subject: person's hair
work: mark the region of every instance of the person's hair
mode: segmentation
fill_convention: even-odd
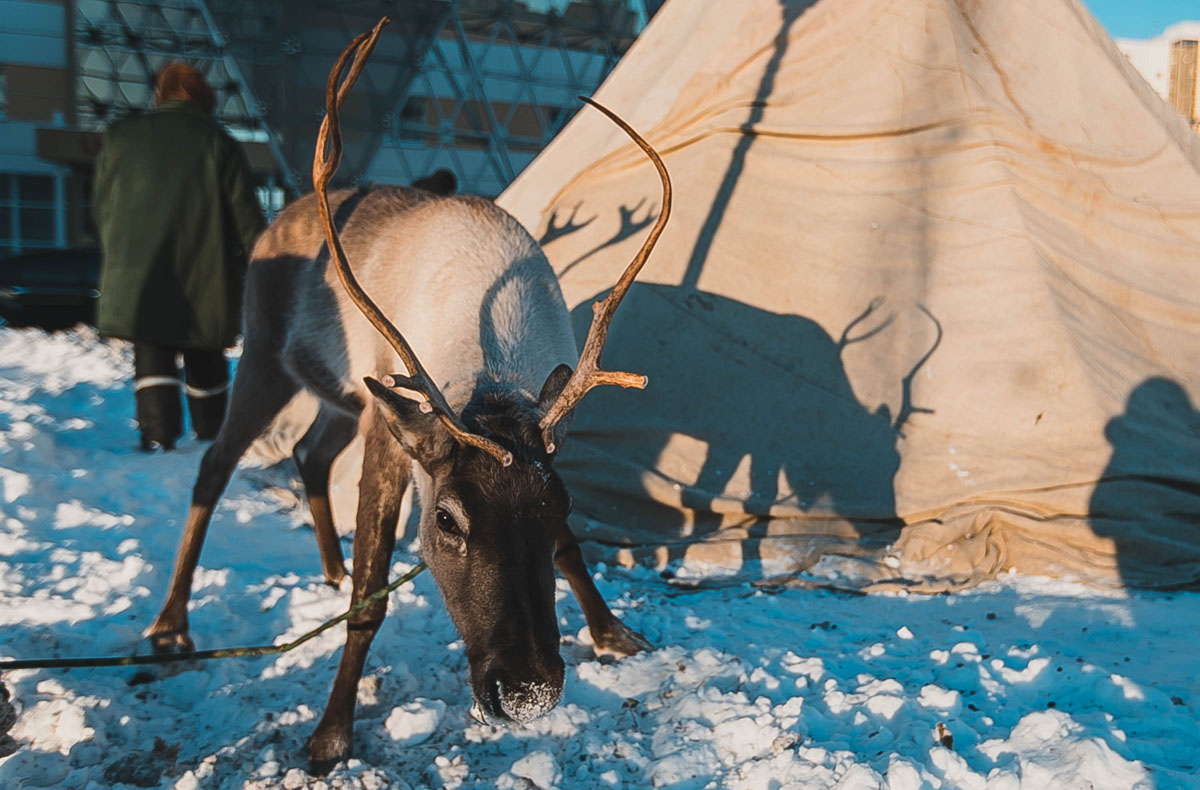
[[[176,62],[167,65],[160,69],[155,79],[156,103],[177,100],[186,100],[196,105],[209,115],[213,114],[216,106],[216,93],[197,69],[186,63]]]

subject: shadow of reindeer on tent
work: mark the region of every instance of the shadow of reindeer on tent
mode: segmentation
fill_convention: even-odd
[[[893,480],[899,466],[898,442],[907,419],[921,410],[912,404],[910,383],[941,342],[941,326],[927,310],[919,308],[936,329],[936,339],[901,381],[902,404],[894,417],[886,404],[871,411],[856,398],[841,357],[848,345],[870,340],[889,327],[892,317],[877,320],[878,298],[850,322],[836,341],[817,323],[802,316],[776,313],[688,286],[634,284],[611,328],[605,366],[647,374],[651,383],[645,392],[595,391],[595,403],[581,405],[559,464],[577,497],[577,511],[589,538],[618,544],[670,546],[668,561],[679,558],[687,546],[724,530],[739,543],[743,569],[773,558],[763,555],[764,539],[789,535],[787,565],[760,569],[764,572],[795,571],[797,545],[812,551],[833,543],[846,548],[894,538],[901,524],[896,512]],[[572,311],[577,336],[587,331],[592,300],[586,300]],[[873,328],[858,330],[873,319]]]
[[[911,381],[941,343],[941,324],[923,307],[917,306],[936,328],[936,340],[900,379],[902,399],[894,417],[886,405],[872,410],[857,399],[841,356],[849,344],[870,340],[890,326],[891,318],[878,322],[879,299],[849,321],[838,341],[814,321],[799,315],[776,313],[699,288],[700,275],[708,263],[717,231],[726,220],[775,89],[794,26],[813,4],[812,0],[780,0],[778,29],[723,175],[695,237],[685,273],[678,285],[633,283],[611,325],[604,367],[647,374],[650,388],[635,394],[599,389],[577,411],[558,467],[576,495],[576,516],[588,539],[620,545],[668,547],[668,562],[689,546],[713,545],[728,536],[717,562],[731,564],[728,550],[735,541],[743,567],[762,562],[763,573],[793,571],[817,551],[832,544],[851,549],[864,546],[870,536],[885,541],[899,532],[893,480],[900,465],[897,444],[906,421],[916,412],[911,395]],[[645,209],[645,200],[617,207],[617,229],[607,239],[557,268],[560,280],[647,226],[660,209]],[[597,219],[577,205],[555,207],[540,240],[544,245],[589,226]],[[577,339],[584,336],[591,317],[591,303],[603,293],[581,302],[572,313]],[[767,546],[780,547],[780,556],[767,558]],[[850,335],[871,320],[875,328]]]

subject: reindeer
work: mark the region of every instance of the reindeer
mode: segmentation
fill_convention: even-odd
[[[146,634],[157,651],[191,650],[186,601],[213,507],[244,451],[301,389],[320,399],[318,415],[293,452],[310,504],[324,576],[334,586],[346,575],[328,500],[329,466],[358,432],[365,442],[354,542],[353,604],[386,585],[402,496],[412,480],[421,506],[419,533],[422,553],[465,645],[476,712],[488,720],[526,722],[556,706],[565,677],[554,607],[554,566],[564,575],[581,605],[598,654],[628,655],[651,646],[612,614],[595,587],[567,522],[572,500],[552,464],[572,409],[590,388],[603,383],[643,388],[644,376],[600,370],[599,358],[613,313],[668,221],[671,193],[669,177],[657,153],[622,120],[596,104],[650,156],[663,181],[663,211],[642,248],[607,298],[598,304],[579,361],[570,321],[556,278],[540,248],[517,221],[488,200],[398,187],[326,192],[341,154],[337,112],[385,24],[386,19],[348,44],[331,71],[314,163],[315,193],[289,206],[257,241],[247,277],[243,357],[236,371],[227,421],[202,459],[165,604]],[[355,696],[369,646],[386,613],[386,596],[352,617],[327,707],[308,743],[311,770],[322,773],[350,755]],[[379,375],[395,368],[398,357],[409,372]]]

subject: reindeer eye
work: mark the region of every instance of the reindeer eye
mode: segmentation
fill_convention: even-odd
[[[435,515],[435,522],[438,528],[445,532],[456,535],[461,535],[462,532],[455,519],[448,511],[442,508],[437,508]]]

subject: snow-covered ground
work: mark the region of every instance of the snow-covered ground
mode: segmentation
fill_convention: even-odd
[[[0,762],[0,787],[107,788],[129,783],[172,788],[762,788],[814,788],[1152,789],[1200,788],[1200,594],[1184,593],[1114,595],[1060,582],[1018,577],[952,596],[856,596],[798,588],[766,593],[742,585],[688,592],[670,587],[653,570],[597,569],[597,584],[621,617],[660,647],[612,664],[591,658],[580,612],[561,581],[559,595],[567,685],[559,707],[527,728],[492,728],[472,721],[462,648],[427,573],[392,595],[390,616],[373,647],[359,697],[354,760],[321,779],[304,773],[303,745],[326,698],[343,637],[340,627],[282,657],[215,661],[186,667],[151,683],[130,685],[133,669],[8,672],[3,676],[19,715],[11,733],[21,748]],[[150,456],[135,452],[128,348],[99,341],[88,331],[47,336],[35,330],[2,329],[0,338],[0,657],[115,655],[131,653],[160,602],[202,446],[188,440],[173,454]],[[200,648],[264,643],[294,637],[346,608],[347,592],[324,587],[297,488],[282,468],[239,471],[213,522],[195,587],[191,626]],[[393,572],[413,566],[415,555],[400,553]]]

